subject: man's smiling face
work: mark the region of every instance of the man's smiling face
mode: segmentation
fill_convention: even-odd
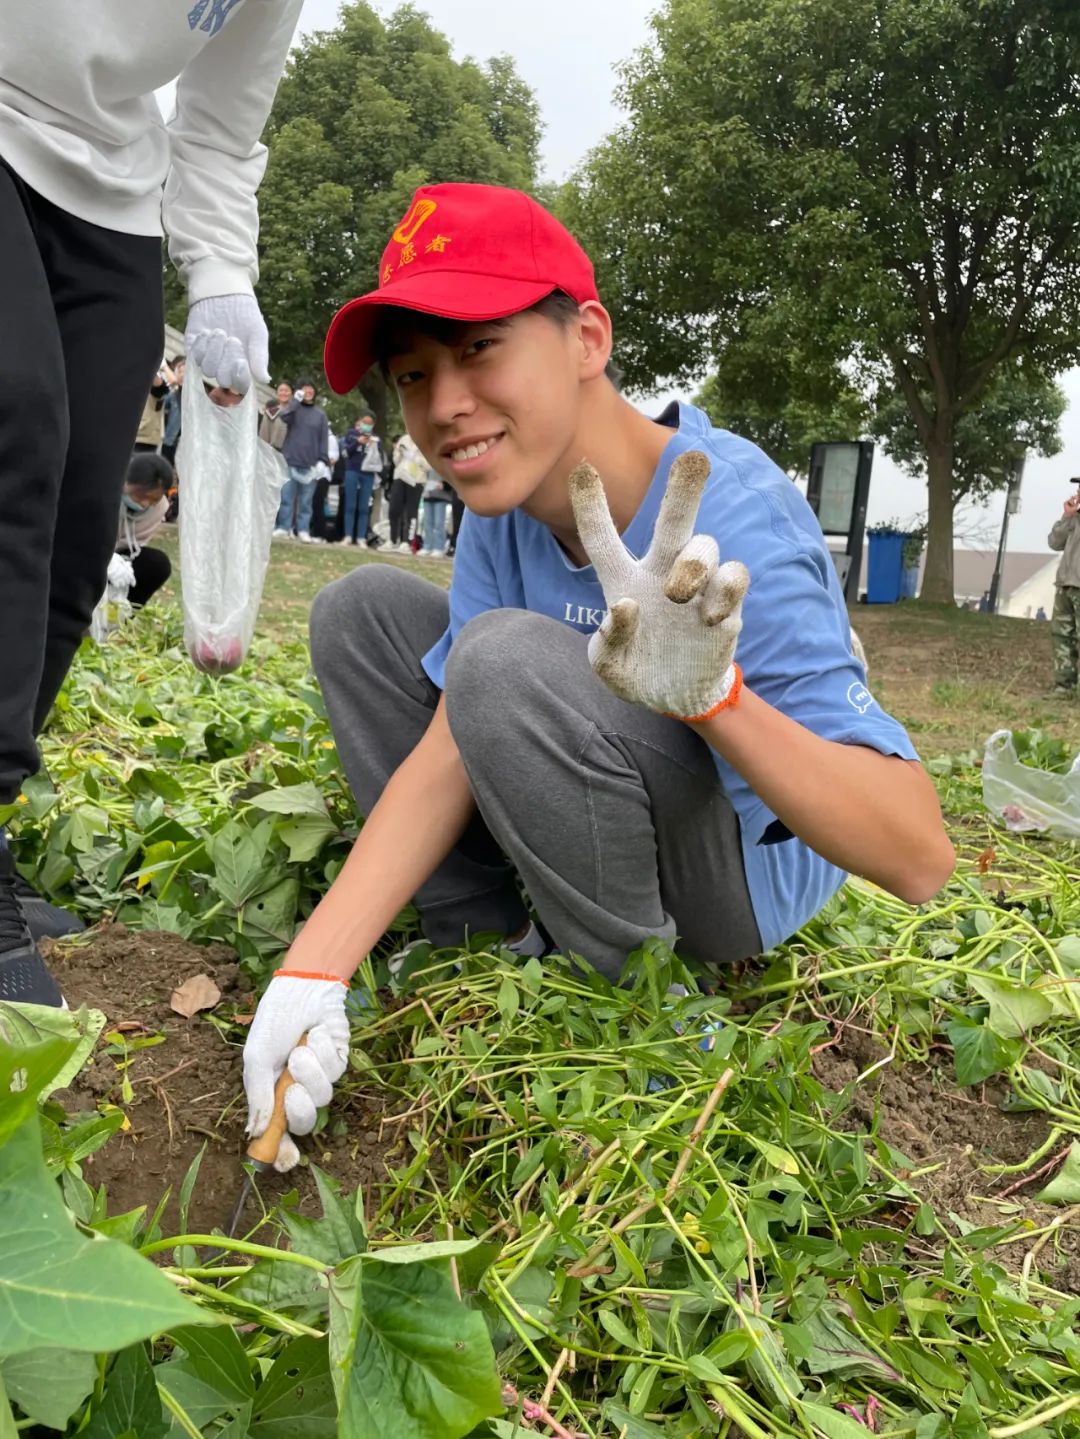
[[[523,505],[551,473],[564,464],[577,428],[580,399],[577,331],[530,310],[506,319],[472,323],[440,322],[431,327],[419,317],[404,316],[392,325],[387,364],[399,396],[406,427],[433,468],[451,483],[469,509],[483,516],[501,515]]]

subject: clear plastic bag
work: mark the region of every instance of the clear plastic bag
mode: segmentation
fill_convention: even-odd
[[[96,643],[102,644],[113,630],[119,627],[132,613],[128,595],[135,582],[135,577],[130,559],[125,555],[116,552],[110,559],[105,590],[91,617],[90,634]]]
[[[1064,838],[1080,839],[1080,753],[1076,757],[1067,773],[1060,773],[1025,765],[1017,755],[1011,730],[1003,729],[992,734],[986,742],[982,770],[983,801],[988,811],[1008,829],[1018,833],[1041,832]]]
[[[270,551],[272,530],[287,469],[280,454],[257,436],[258,410],[254,387],[238,404],[228,407],[217,406],[209,397],[197,365],[189,360],[184,390],[183,425],[177,458],[180,481],[180,539],[181,579],[186,647],[196,667],[208,673],[227,673],[241,665],[253,637]]]

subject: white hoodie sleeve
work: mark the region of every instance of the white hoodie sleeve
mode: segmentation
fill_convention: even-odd
[[[189,302],[230,293],[252,293],[258,274],[257,250],[258,220],[256,193],[265,171],[267,151],[260,138],[271,108],[301,9],[303,0],[245,0],[234,17],[180,73],[175,115],[168,125],[172,161],[164,189],[163,216],[170,256],[188,289]]]

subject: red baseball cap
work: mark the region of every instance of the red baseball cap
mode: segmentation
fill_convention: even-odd
[[[324,368],[330,387],[339,394],[354,388],[374,362],[373,339],[380,307],[397,306],[456,320],[479,321],[500,318],[525,310],[558,288],[579,302],[598,299],[592,264],[580,245],[546,209],[520,190],[490,185],[447,183],[420,187],[382,255],[378,289],[348,302],[334,315],[325,341]]]

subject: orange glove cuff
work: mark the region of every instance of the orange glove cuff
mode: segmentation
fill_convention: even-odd
[[[289,977],[312,980],[320,980],[341,983],[347,990],[350,986],[348,981],[337,975],[321,972],[294,971],[283,969],[277,969],[272,977]]]
[[[738,664],[733,662],[734,678],[726,696],[708,710],[698,715],[678,717],[687,723],[698,723],[709,720],[724,710],[735,707],[741,694],[743,678],[741,668]]]

